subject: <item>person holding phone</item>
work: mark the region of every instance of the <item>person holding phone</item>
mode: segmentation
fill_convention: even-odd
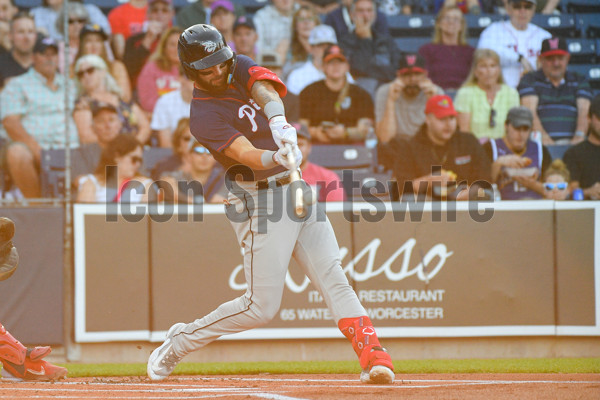
[[[300,94],[300,117],[302,122],[309,126],[310,135],[313,143],[324,144],[364,143],[366,136],[373,127],[374,107],[372,99],[369,93],[360,87],[349,82],[346,75],[350,67],[348,61],[341,48],[336,45],[331,45],[325,51],[323,57],[323,70],[325,78],[306,87]]]

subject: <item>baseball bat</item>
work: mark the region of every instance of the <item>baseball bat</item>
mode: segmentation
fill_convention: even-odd
[[[288,143],[284,144],[288,150],[288,161],[291,167],[290,172],[291,183],[296,182],[301,180],[295,155],[293,151],[293,147]],[[301,187],[298,187],[293,194],[295,202],[294,201],[295,212],[298,217],[304,216],[305,212],[305,208],[303,191]]]

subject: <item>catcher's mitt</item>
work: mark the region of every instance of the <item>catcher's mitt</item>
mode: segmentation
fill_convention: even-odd
[[[19,257],[16,248],[13,246],[12,241],[15,229],[13,221],[4,217],[0,217],[0,281],[7,279],[14,273],[18,265]]]

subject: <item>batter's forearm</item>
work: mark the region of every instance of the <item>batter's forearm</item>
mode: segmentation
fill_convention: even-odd
[[[267,81],[261,80],[254,83],[251,89],[251,93],[252,97],[257,104],[263,109],[268,102],[274,101],[281,104],[283,107],[283,103],[279,95],[271,83]]]

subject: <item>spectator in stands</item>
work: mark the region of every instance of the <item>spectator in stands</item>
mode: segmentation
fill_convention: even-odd
[[[50,36],[57,41],[63,40],[63,23],[62,18],[58,18],[62,11],[64,0],[42,0],[42,6],[31,8],[30,13],[34,18],[37,29],[43,33]],[[86,10],[88,18],[91,23],[101,26],[104,31],[110,34],[111,30],[109,22],[107,18],[97,5],[93,4],[82,4]],[[69,3],[83,3],[82,1],[74,0],[69,0]]]
[[[541,175],[550,165],[552,158],[549,152],[541,143],[529,139],[533,125],[533,116],[530,110],[523,106],[517,106],[509,109],[504,126],[505,134],[503,138],[493,139],[482,145],[492,163],[491,172],[493,182],[497,183],[503,200],[513,200],[540,199],[544,192],[541,180]]]
[[[180,120],[190,116],[190,105],[193,95],[194,84],[192,80],[188,79],[181,67],[179,76],[180,84],[180,88],[165,94],[160,97],[157,102],[152,115],[151,128],[156,134],[159,147],[171,147],[172,143],[172,135]]]
[[[474,48],[468,44],[466,39],[467,29],[466,19],[458,7],[452,6],[442,8],[436,18],[432,43],[425,44],[417,52],[424,58],[430,79],[437,85],[447,91],[459,88],[465,80],[467,76],[472,63]]]
[[[61,9],[55,23],[57,29],[62,28],[63,14],[66,12],[68,19],[68,34],[69,38],[68,59],[68,66],[67,71],[71,71],[79,46],[80,34],[83,27],[90,22],[88,13],[85,7],[80,3],[73,3],[69,2],[66,8]],[[64,58],[66,41],[63,39],[58,41],[59,47],[59,70],[64,73]]]
[[[140,104],[144,110],[149,114],[153,112],[156,102],[161,95],[180,88],[180,65],[177,48],[179,37],[183,31],[178,27],[173,27],[165,31],[161,37],[159,45],[148,61],[144,66],[138,78],[137,85],[138,96],[140,100]]]
[[[184,30],[193,25],[202,23],[203,24],[210,24],[211,12],[211,6],[215,0],[198,0],[183,7],[177,12],[176,19],[176,24]],[[234,1],[235,15],[238,17],[246,15],[244,7],[240,5],[238,1]]]
[[[291,71],[304,65],[311,57],[311,45],[309,41],[310,35],[313,28],[321,23],[319,17],[314,9],[305,5],[299,8],[294,14],[293,18],[292,27],[291,41],[287,43],[285,63],[283,70],[284,77],[287,77]]]
[[[456,112],[453,106],[452,99],[445,95],[435,95],[428,100],[425,109],[426,119],[425,123],[416,135],[407,141],[393,143],[395,158],[393,173],[397,180],[400,195],[418,194],[419,199],[428,198],[448,198],[460,200],[467,200],[474,190],[465,191],[465,185],[456,185],[465,181],[470,186],[474,184],[478,187],[483,188],[489,187],[491,167],[490,162],[483,149],[473,134],[457,131]]]
[[[294,0],[271,0],[272,4],[267,5],[257,11],[254,16],[254,22],[258,35],[258,47],[261,52],[277,52],[283,60],[286,56],[287,46],[291,38],[292,24],[293,14],[298,7]]]
[[[569,184],[570,178],[570,173],[565,164],[561,159],[555,159],[544,173],[544,181],[543,186],[544,190],[543,195],[544,199],[557,200],[567,200],[570,196]]]
[[[379,142],[386,143],[395,138],[407,139],[415,135],[425,121],[424,111],[427,100],[435,94],[443,94],[443,89],[433,84],[429,77],[423,58],[419,54],[406,53],[401,58],[396,71],[397,76],[394,80],[379,87],[376,94],[375,108],[376,122],[376,132]]]
[[[136,33],[127,39],[125,46],[125,53],[123,56],[123,60],[127,68],[131,82],[134,87],[134,92],[138,76],[140,72],[150,56],[158,46],[162,34],[171,26],[174,14],[174,10],[171,0],[151,0],[148,2],[146,27],[143,32]]]
[[[596,95],[592,101],[589,110],[589,127],[587,140],[569,148],[565,153],[563,158],[571,174],[571,189],[582,188],[585,199],[600,200],[600,95]]]
[[[476,15],[481,14],[482,10],[481,4],[479,0],[434,0],[434,12],[437,13],[444,7],[456,7],[464,14],[472,14]]]
[[[91,145],[98,145],[99,150],[107,147],[109,143],[123,132],[123,120],[118,108],[111,103],[101,102],[96,102],[91,106],[92,118],[92,131],[97,141]]]
[[[325,77],[322,64],[323,54],[326,48],[337,43],[337,39],[333,30],[329,25],[317,25],[311,32],[309,36],[310,52],[311,53],[310,60],[308,60],[301,66],[293,70],[288,77],[286,83],[288,91],[294,94],[299,95],[301,91],[309,85]],[[355,83],[352,79],[351,83]]]
[[[236,54],[241,55],[239,54],[245,55],[256,61],[258,54],[258,50],[257,46],[258,36],[252,19],[246,16],[241,16],[237,18],[233,28],[233,42]]]
[[[471,70],[465,82],[458,92],[455,98],[455,103],[458,113],[458,124],[461,131],[474,133],[482,142],[489,138],[500,138],[504,136],[504,128],[501,122],[506,120],[507,112],[513,107],[519,105],[519,95],[515,89],[505,84],[500,66],[500,60],[497,53],[489,49],[477,49],[474,54]]]
[[[69,131],[71,147],[78,147],[77,130],[70,116],[65,122],[65,106],[71,112],[73,104],[65,104],[65,90],[72,91],[68,97],[72,101],[75,97],[75,87],[63,76],[57,73],[58,44],[49,37],[39,37],[34,47],[32,67],[25,73],[10,80],[0,95],[0,109],[2,122],[11,142],[6,150],[5,158],[10,178],[25,197],[34,198],[40,196],[40,185],[39,170],[42,150],[52,148],[65,146],[65,128]]]
[[[336,37],[341,38],[341,36],[350,33],[355,30],[356,26],[351,16],[351,10],[355,0],[340,0],[340,6],[326,15],[324,23],[332,27],[336,33]],[[386,17],[383,12],[376,10],[375,22],[373,24],[373,30],[379,35],[389,35],[390,33]]]
[[[492,23],[482,32],[478,44],[478,48],[486,48],[494,50],[500,57],[502,70],[505,82],[511,87],[516,88],[522,75],[536,69],[537,57],[540,53],[542,40],[552,37],[549,32],[535,25],[530,23],[535,11],[536,0],[507,0],[506,9],[510,19],[506,21],[500,21]]]
[[[234,51],[236,51],[233,41],[233,28],[236,19],[234,6],[230,0],[217,0],[211,4],[211,10],[210,23],[222,33],[227,43],[232,49]]]
[[[325,74],[325,79],[314,83],[306,87],[300,94],[300,117],[309,128],[314,143],[324,144],[357,143],[363,143],[368,133],[373,127],[373,103],[370,95],[363,89],[349,82],[346,76],[349,69],[349,63],[341,48],[335,44],[325,50],[323,57],[323,70]]]
[[[262,66],[272,71],[283,81],[283,64],[278,53],[262,53],[257,60],[257,64]],[[299,113],[300,109],[299,100],[299,96],[293,93],[288,90],[287,94],[282,99],[285,109],[286,118],[291,121],[298,121],[300,117]]]
[[[588,127],[588,120],[587,116],[592,95],[588,80],[584,77],[575,72],[567,71],[570,56],[565,40],[561,38],[553,38],[542,41],[542,52],[539,58],[541,68],[524,76],[521,80],[518,88],[522,104],[532,110],[534,117],[534,130],[542,133],[543,144],[577,143],[583,140]]]
[[[182,163],[180,167],[173,171],[166,171],[159,179],[168,185],[168,189],[164,190],[164,201],[169,202],[195,204],[206,202],[209,203],[222,203],[227,197],[227,189],[224,183],[224,177],[225,171],[208,150],[194,139],[189,142],[188,148],[182,156]],[[189,117],[181,120],[180,129],[187,129],[189,132]],[[161,182],[159,188],[165,185]]]
[[[73,115],[81,143],[95,143],[97,139],[92,130],[93,107],[98,103],[107,103],[112,105],[119,111],[119,115],[122,122],[122,133],[132,134],[142,143],[146,143],[150,135],[149,121],[142,109],[133,101],[125,102],[120,96],[120,88],[108,71],[106,63],[97,55],[90,54],[80,58],[75,65],[75,71],[79,93],[76,101]]]
[[[374,0],[354,0],[350,14],[354,27],[353,31],[338,36],[339,44],[346,54],[350,62],[350,72],[357,84],[369,92],[374,98],[376,88],[379,84],[391,81],[395,75],[395,66],[398,65],[399,52],[391,36],[380,32],[375,28],[376,18],[376,6]]]
[[[94,203],[122,202],[129,203],[137,203],[146,200],[148,191],[152,182],[150,179],[140,174],[140,168],[143,162],[143,146],[133,136],[121,134],[111,141],[102,151],[99,162],[94,173],[80,177],[78,188],[77,202]]]
[[[133,35],[149,30],[156,33],[156,26],[149,25],[145,27],[147,20],[147,14],[148,4],[152,1],[144,0],[129,0],[129,1],[114,8],[108,13],[108,19],[111,26],[112,34],[112,45],[117,58],[122,59],[124,55],[126,41]],[[160,31],[154,35],[158,36]]]
[[[336,173],[313,163],[308,161],[312,148],[311,138],[308,126],[302,123],[292,123],[297,132],[298,146],[302,153],[303,157],[300,167],[302,174],[302,179],[310,186],[314,189],[317,194],[317,201],[321,202],[344,201],[345,195],[342,183]]]
[[[152,180],[157,180],[168,171],[174,171],[180,168],[183,162],[182,159],[183,155],[189,151],[190,146],[190,142],[194,139],[189,130],[189,121],[186,122],[184,119],[180,119],[176,128],[172,136],[172,145],[173,153],[167,157],[157,162],[152,170],[151,174]]]
[[[10,23],[13,18],[17,13],[18,9],[14,1],[16,0],[0,0],[0,54],[10,50],[11,47],[9,35],[10,27]]]
[[[126,103],[132,100],[131,85],[126,67],[122,61],[115,59],[109,46],[108,36],[101,26],[95,24],[93,25],[88,24],[81,29],[80,36],[79,47],[75,62],[84,55],[93,54],[100,56],[109,67],[110,73],[114,78],[121,90],[121,97]]]
[[[30,15],[26,13],[19,13],[14,16],[10,23],[10,30],[9,34],[10,42],[10,51],[0,54],[0,88],[2,88],[10,78],[23,74],[31,67],[33,60],[33,49],[37,38],[34,21]]]

